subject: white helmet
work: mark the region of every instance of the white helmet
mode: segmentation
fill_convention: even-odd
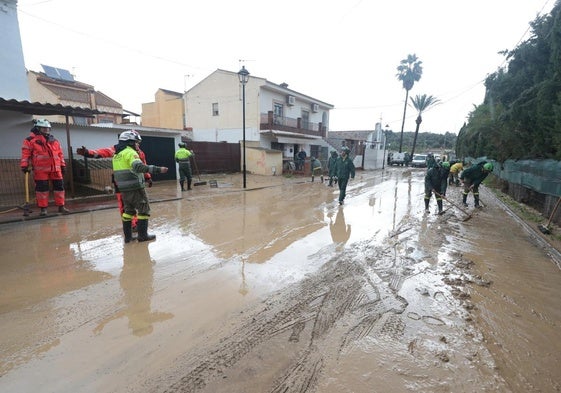
[[[119,135],[119,140],[122,141],[137,141],[141,143],[142,139],[140,135],[137,131],[133,130],[129,130],[125,131]]]
[[[51,125],[49,121],[45,119],[39,119],[35,121],[35,126],[40,127],[51,128]]]

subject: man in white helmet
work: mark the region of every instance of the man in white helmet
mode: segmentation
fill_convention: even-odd
[[[148,219],[150,215],[150,208],[148,198],[145,189],[145,173],[167,173],[168,168],[145,164],[140,158],[136,144],[141,142],[142,138],[138,132],[134,130],[127,130],[120,134],[118,143],[115,147],[115,154],[113,157],[113,163],[114,179],[122,195],[124,207],[124,211],[122,217],[123,230],[125,238],[125,243],[129,243],[132,239],[132,220],[136,213],[138,220],[137,225],[138,235],[137,240],[141,242],[154,240],[156,236],[147,233],[148,227]]]
[[[62,149],[59,143],[50,132],[51,128],[51,124],[45,119],[35,120],[35,125],[31,130],[31,134],[23,141],[20,165],[22,172],[27,173],[33,171],[34,176],[37,205],[40,209],[40,216],[46,216],[49,202],[49,182],[51,181],[53,185],[54,201],[59,213],[68,214],[69,210],[65,206],[65,194],[63,177],[66,166]]]

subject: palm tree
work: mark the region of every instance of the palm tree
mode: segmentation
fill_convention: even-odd
[[[402,148],[404,126],[409,92],[412,88],[415,82],[420,80],[422,73],[422,61],[418,60],[417,56],[409,54],[406,59],[401,60],[400,64],[397,68],[398,72],[396,75],[397,79],[402,82],[403,87],[406,91],[406,95],[405,99],[400,139],[399,151],[401,154]]]
[[[414,97],[411,98],[411,105],[418,111],[418,115],[416,119],[416,127],[413,144],[412,146],[411,157],[413,156],[415,150],[417,138],[420,126],[422,122],[422,113],[432,106],[439,104],[440,100],[433,96],[428,96],[424,93],[423,95]]]

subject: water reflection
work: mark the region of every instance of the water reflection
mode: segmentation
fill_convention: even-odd
[[[238,291],[241,295],[245,296],[249,291],[246,281],[245,272],[245,261],[242,257],[241,274],[241,282],[240,287]]]
[[[151,300],[153,293],[153,277],[154,275],[153,264],[149,251],[149,245],[144,243],[126,245],[123,251],[123,267],[120,276],[120,283],[123,293],[123,297],[122,301],[124,308],[105,319],[94,329],[94,333],[100,333],[109,322],[124,317],[128,318],[128,325],[132,332],[136,336],[144,336],[153,332],[153,323],[164,321],[172,318],[173,314],[151,310]]]
[[[345,223],[344,208],[340,207],[338,210],[334,223],[331,216],[329,217],[330,221],[329,225],[332,239],[334,243],[338,244],[342,247],[349,240],[351,233],[351,225]]]

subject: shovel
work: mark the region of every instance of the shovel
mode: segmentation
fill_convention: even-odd
[[[197,174],[197,176],[199,180],[198,182],[196,181],[194,182],[194,186],[198,186],[205,185],[208,183],[205,181],[201,181],[200,174],[196,161],[195,157],[193,155],[193,161]]]
[[[444,196],[435,191],[434,190],[435,195],[436,195],[443,199],[461,211],[465,214],[466,214],[466,218],[463,219],[464,222],[472,218],[472,216],[469,212],[455,204],[448,199]]]
[[[29,199],[30,201],[29,194],[29,185],[28,181],[29,177],[29,172],[26,172],[25,175],[25,193],[26,199],[25,203],[23,207],[24,213],[23,211],[23,216],[29,216],[29,215],[31,211],[29,207]]]
[[[561,197],[560,196],[549,218],[547,225],[545,226],[541,224],[538,225],[538,229],[543,233],[546,234],[550,234],[550,230],[549,227],[554,216],[559,205],[561,201]]]

